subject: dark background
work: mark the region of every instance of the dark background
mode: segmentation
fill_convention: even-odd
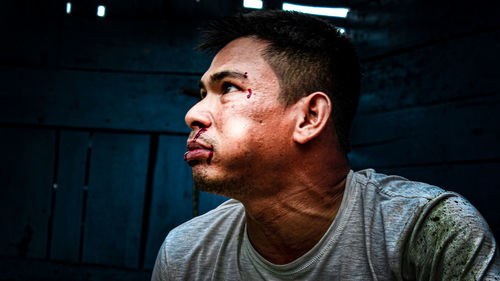
[[[199,39],[197,28],[210,19],[234,13],[242,9],[242,1],[226,0],[111,0],[95,1],[73,0],[71,14],[66,14],[66,1],[2,0],[0,4],[0,223],[0,280],[148,280],[159,246],[170,229],[194,216],[206,212],[224,199],[193,190],[190,169],[182,160],[189,129],[184,123],[184,113],[196,102],[197,82],[210,63],[210,58],[193,50]],[[362,0],[318,1],[293,0],[298,4],[350,7],[351,11],[346,20],[331,19],[332,23],[345,27],[358,49],[364,74],[359,112],[353,130],[353,150],[350,156],[354,170],[371,167],[380,172],[393,173],[458,192],[467,197],[487,219],[496,236],[500,237],[500,192],[497,181],[500,166],[499,127],[500,93],[499,89],[500,39],[499,1]],[[96,16],[97,4],[106,5],[106,15],[103,19]],[[267,8],[281,8],[281,1],[264,1]]]

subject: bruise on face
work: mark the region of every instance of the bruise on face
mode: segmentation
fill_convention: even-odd
[[[250,98],[252,94],[252,90],[250,89],[248,89],[248,93],[247,98],[248,100]]]
[[[244,76],[245,79],[248,78],[248,72],[246,72],[245,71]]]

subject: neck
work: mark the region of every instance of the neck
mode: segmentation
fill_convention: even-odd
[[[292,173],[296,177],[288,181],[280,179],[280,190],[272,196],[259,197],[254,200],[248,200],[242,201],[246,208],[248,237],[256,250],[269,261],[276,264],[286,264],[298,258],[314,247],[327,231],[336,216],[342,200],[347,176],[349,169],[348,163],[343,163],[346,165],[327,166],[317,169],[312,177],[306,177],[302,174],[297,177],[298,173]],[[318,180],[318,175],[326,175]]]

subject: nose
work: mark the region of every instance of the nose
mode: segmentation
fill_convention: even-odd
[[[206,97],[197,103],[186,113],[185,120],[186,124],[192,129],[201,128],[206,128],[211,126],[212,121],[209,109],[208,101],[208,97]]]

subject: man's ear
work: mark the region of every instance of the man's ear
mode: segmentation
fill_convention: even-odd
[[[297,104],[298,106],[297,111],[298,116],[293,135],[294,141],[301,144],[304,144],[311,140],[320,134],[326,126],[331,115],[332,109],[330,98],[324,92],[315,92],[305,97],[301,98]]]

